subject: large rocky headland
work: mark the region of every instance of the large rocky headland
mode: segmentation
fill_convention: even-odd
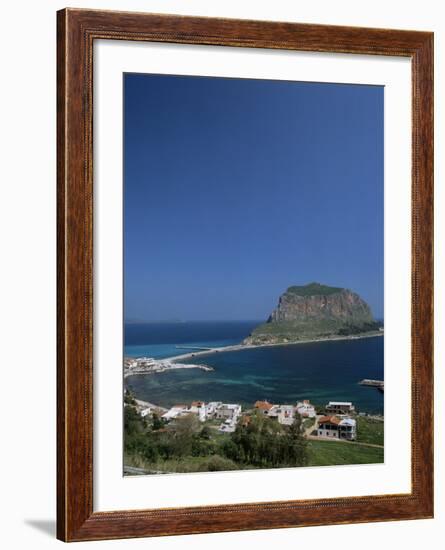
[[[244,344],[253,345],[294,342],[319,338],[349,336],[367,334],[374,331],[379,334],[380,324],[374,318],[368,304],[356,293],[346,288],[334,287],[316,283],[311,283],[303,286],[291,286],[280,296],[277,307],[273,310],[266,323],[260,325],[244,340]]]

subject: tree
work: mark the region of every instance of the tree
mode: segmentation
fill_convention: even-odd
[[[299,466],[307,463],[306,441],[301,432],[301,420],[299,415],[291,426],[283,426],[276,421],[255,412],[247,426],[238,425],[231,438],[230,443],[226,443],[221,446],[221,452],[228,458],[235,461],[260,467]]]
[[[157,430],[161,429],[163,426],[164,425],[162,421],[156,413],[153,413],[152,418],[152,430],[156,431]]]
[[[136,401],[131,391],[127,388],[125,391],[124,396],[124,403],[127,404],[132,405],[136,405]]]
[[[169,426],[169,432],[171,439],[173,454],[176,456],[188,456],[192,453],[193,436],[198,432],[199,426],[199,422],[195,415],[189,414],[184,416],[176,418]]]
[[[285,453],[287,456],[288,463],[293,466],[303,466],[307,464],[307,441],[304,436],[301,429],[301,419],[300,415],[297,415],[293,424],[289,428],[288,433],[286,436],[286,442]]]
[[[201,439],[203,439],[210,440],[211,436],[211,431],[209,427],[208,426],[204,426],[201,430],[199,435]]]
[[[141,432],[143,428],[142,420],[137,411],[133,406],[127,405],[124,409],[124,432],[127,437],[133,434]]]

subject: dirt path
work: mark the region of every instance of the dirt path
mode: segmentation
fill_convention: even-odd
[[[349,440],[330,437],[324,437],[318,436],[306,435],[307,439],[315,441],[319,441],[340,442],[346,444],[362,446],[368,447],[379,448],[384,448],[384,446],[380,445],[362,442],[356,441],[349,441]]]
[[[319,436],[311,436],[311,434],[313,431],[318,429],[318,418],[316,415],[315,419],[315,423],[313,424],[305,430],[305,434],[304,434],[306,438],[313,438],[313,437],[317,438]]]

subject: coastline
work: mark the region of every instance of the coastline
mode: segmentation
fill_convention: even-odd
[[[136,375],[151,375],[169,371],[173,370],[186,369],[198,369],[203,370],[209,372],[214,370],[213,368],[205,365],[183,364],[177,364],[171,361],[171,359],[164,359],[158,362],[163,366],[160,366],[155,369],[151,368],[147,369],[143,367],[137,368],[137,367],[130,370],[124,371],[124,379]]]
[[[297,342],[261,343],[263,344],[242,344],[223,346],[216,348],[201,350],[191,351],[180,356],[174,356],[169,359],[171,369],[174,370],[175,366],[179,369],[201,368],[208,365],[209,364],[203,358],[201,362],[208,364],[207,365],[199,365],[197,360],[193,360],[197,356],[200,358],[206,356],[211,358],[213,354],[233,351],[235,354],[244,350],[248,351],[257,348],[267,348],[287,346],[293,346],[298,344],[324,342],[329,341],[336,341],[361,340],[368,339],[380,336],[384,336],[383,332],[371,332],[359,335],[339,336],[334,336],[322,338],[316,338],[301,340]],[[150,402],[151,406],[157,406],[152,402],[161,403],[163,407],[169,407],[172,403],[163,401],[165,396],[158,396],[158,398],[151,392],[145,390],[142,385],[142,389],[137,386],[135,388],[131,382],[132,392],[136,399],[146,401],[146,403]],[[365,396],[366,405],[361,406],[359,410],[367,411],[368,414],[381,414],[383,413],[378,406],[374,407],[373,403],[374,399],[370,399],[371,403],[368,403],[369,399]],[[255,399],[264,397],[265,393],[249,399],[240,398],[243,403],[243,407],[247,406],[247,403],[255,402]],[[332,347],[332,352],[329,351],[330,347],[326,346],[319,352],[327,354],[336,353],[337,346]],[[197,397],[193,391],[188,396],[190,402],[197,398],[202,399],[204,399],[204,395],[198,395]],[[153,371],[151,372],[136,372],[130,373],[135,375],[146,374],[155,374],[161,371]],[[301,348],[289,348],[289,353],[299,353],[298,349],[303,349]],[[213,361],[215,364],[212,370],[218,370],[217,365],[219,364],[214,355]],[[193,364],[188,365],[180,364],[188,358],[189,358]],[[323,404],[321,399],[320,403],[315,397],[311,395],[310,398],[314,397],[316,401],[313,401],[319,405]],[[345,353],[345,348],[343,347],[338,348],[340,353]],[[320,348],[318,346],[314,346],[314,352],[316,352]],[[176,401],[183,403],[183,399],[177,398]],[[364,372],[362,377],[367,376],[367,372]],[[225,396],[226,400],[230,401],[230,397]],[[355,384],[359,384],[359,378],[358,377]],[[208,400],[212,400],[214,396],[210,396]],[[379,345],[377,340],[375,340],[376,344],[374,345]],[[129,378],[125,377],[129,381],[131,378],[131,374]],[[360,345],[356,349],[361,350]],[[357,346],[353,346],[354,351]],[[220,361],[224,361],[222,357]],[[257,357],[262,357],[262,354]],[[175,364],[175,359],[178,363]],[[211,359],[208,360],[212,363]],[[233,360],[235,360],[236,354]],[[188,380],[188,376],[185,378]]]
[[[291,342],[268,343],[260,344],[243,344],[243,343],[230,346],[226,346],[204,350],[200,350],[166,358],[164,360],[173,362],[180,360],[186,360],[198,357],[203,357],[219,353],[248,350],[266,347],[289,346],[311,343],[338,341],[353,340],[376,337],[384,337],[384,332],[380,331],[367,334],[367,333],[345,336],[331,336],[323,338],[314,338]]]
[[[137,398],[135,398],[136,404],[139,409],[145,409],[147,408],[158,409],[163,412],[167,412],[168,409],[159,405]]]

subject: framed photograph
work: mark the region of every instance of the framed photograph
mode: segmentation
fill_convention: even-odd
[[[121,538],[425,518],[433,516],[433,280],[433,33],[426,32],[67,9],[58,12],[58,536],[63,541]]]

